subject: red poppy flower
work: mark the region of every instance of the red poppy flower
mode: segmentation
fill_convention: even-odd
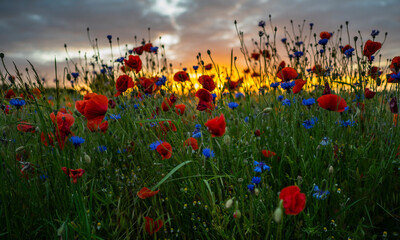
[[[63,149],[64,147],[65,141],[66,139],[71,133],[70,127],[74,124],[75,119],[74,118],[71,114],[59,111],[56,116],[54,113],[49,114],[52,120],[52,121],[56,126],[57,127],[56,132],[56,137],[59,143],[60,148]]]
[[[131,69],[135,70],[137,74],[142,68],[142,62],[139,56],[137,56],[129,55],[128,60],[124,60],[125,65]]]
[[[145,228],[146,231],[150,236],[159,231],[163,225],[164,224],[162,220],[160,219],[156,221],[155,221],[151,218],[147,216],[145,218],[146,221]]]
[[[344,46],[341,50],[342,54],[343,53],[347,50],[351,49],[352,47],[352,46],[348,44]]]
[[[269,51],[267,50],[262,50],[264,51],[260,52],[263,56],[263,57],[267,59],[271,59],[271,56]]]
[[[85,116],[88,121],[88,126],[96,125],[100,125],[103,120],[108,109],[108,99],[106,96],[93,93],[89,95],[87,94],[83,97],[89,100],[86,100],[76,101],[75,106],[78,111],[83,115]]]
[[[244,81],[243,80],[241,77],[238,81],[229,81],[229,89],[232,90],[236,89],[239,85],[240,84]]]
[[[177,129],[173,122],[169,120],[165,122],[163,121],[159,122],[159,124],[162,134],[166,135],[168,131],[171,131],[176,132],[177,130]]]
[[[202,100],[206,102],[212,102],[213,98],[211,93],[207,90],[203,88],[201,89],[200,89],[196,92],[195,96],[201,100]]]
[[[34,88],[33,90],[32,88],[32,92],[39,100],[41,97],[41,92],[38,88]]]
[[[184,143],[185,148],[187,146],[191,146],[194,151],[198,150],[199,146],[198,148],[198,143],[197,139],[196,139],[192,137],[188,138]]]
[[[364,94],[367,99],[371,99],[375,96],[376,92],[370,91],[369,88],[365,88],[365,93]]]
[[[156,149],[158,153],[162,156],[162,160],[171,158],[172,154],[172,147],[169,143],[165,142],[164,142],[160,144],[159,144]]]
[[[6,92],[5,99],[9,99],[17,97],[16,96],[15,91],[14,93],[13,89],[10,89]]]
[[[31,126],[30,123],[26,122],[20,122],[22,123],[17,125],[17,130],[18,130],[22,132],[30,132],[35,133],[35,128],[32,124]]]
[[[140,79],[139,83],[140,85],[143,89],[144,93],[151,94],[157,90],[157,86],[153,80],[149,78],[143,77],[138,78]]]
[[[213,119],[209,120],[205,123],[205,125],[210,133],[212,134],[212,137],[218,137],[223,136],[226,130],[226,123],[225,118],[223,114],[220,115],[220,116]]]
[[[283,70],[281,69],[285,68],[286,64],[285,61],[281,61],[278,67],[278,71]]]
[[[63,172],[68,176],[73,179],[73,183],[75,184],[77,183],[77,179],[81,177],[85,172],[86,171],[80,168],[78,169],[67,169],[66,167],[62,167]]]
[[[116,105],[116,102],[114,100],[110,99],[109,98],[108,105],[111,109],[114,109]]]
[[[259,60],[260,54],[258,53],[252,53],[251,56],[251,58],[255,60],[255,61]]]
[[[391,71],[396,74],[399,72],[400,68],[400,56],[397,56],[393,58],[391,63],[390,66]]]
[[[184,114],[186,106],[185,104],[179,104],[175,105],[175,110],[177,114],[182,116]]]
[[[276,153],[269,150],[268,151],[266,150],[262,150],[262,154],[266,157],[268,157],[266,158],[272,157],[276,155]]]
[[[48,136],[49,142],[47,142],[46,137],[43,131],[41,134],[41,142],[47,147],[49,145],[54,146],[54,135],[52,133],[48,133]]]
[[[216,86],[215,85],[214,81],[210,76],[206,75],[202,75],[199,79],[199,81],[202,85],[204,89],[206,89],[211,92],[215,89]]]
[[[123,75],[119,76],[116,82],[116,88],[118,92],[113,96],[117,97],[122,93],[126,91],[127,89],[132,88],[134,87],[134,83],[132,78],[127,75]]]
[[[381,48],[382,44],[380,42],[376,42],[369,40],[365,43],[363,52],[364,56],[368,57],[369,60],[371,60],[371,56],[377,52],[375,51],[377,51]]]
[[[292,92],[293,90],[294,95],[295,94],[301,91],[303,87],[306,83],[307,81],[300,79],[296,80],[295,81],[295,87],[294,85]]]
[[[325,31],[320,33],[320,38],[323,39],[328,39],[329,40],[331,36],[332,35],[328,32]]]
[[[173,104],[169,99],[165,98],[161,105],[162,110],[165,112],[169,111],[170,108]]]
[[[277,73],[277,77],[283,81],[289,81],[296,78],[298,75],[297,71],[294,68],[290,67],[286,67]]]
[[[169,100],[173,105],[177,100],[177,99],[175,95],[175,94],[172,93],[169,98]],[[172,106],[171,104],[170,106]]]
[[[322,67],[321,65],[316,65],[312,67],[312,72],[318,75],[318,76],[322,76],[325,72],[325,71]]]
[[[212,103],[213,102],[207,102],[201,99],[200,100],[198,104],[196,109],[200,111],[208,110],[210,113],[214,108],[214,107]]]
[[[347,106],[347,104],[345,100],[339,96],[334,94],[327,94],[320,97],[319,97],[317,101],[320,107],[330,111],[343,112]]]
[[[207,70],[211,70],[212,68],[212,64],[211,63],[206,65],[205,66],[206,71]]]
[[[142,54],[144,49],[143,50],[143,46],[138,46],[140,47],[133,48],[133,52],[134,52],[139,55],[141,55]]]
[[[155,191],[153,191],[147,188],[148,187],[143,187],[137,194],[138,197],[142,199],[145,199],[151,197],[155,195],[159,192],[159,190]]]
[[[306,198],[305,194],[300,192],[300,189],[296,186],[289,186],[281,190],[279,197],[283,202],[283,206],[285,209],[285,213],[288,215],[296,215],[303,211],[305,207],[306,199]]]
[[[152,43],[148,43],[143,46],[143,50],[147,52],[151,52],[151,48],[153,47]]]
[[[380,74],[379,70],[381,69],[375,66],[374,66],[368,71],[368,75],[372,77],[372,78],[376,80],[377,78]]]
[[[258,137],[261,135],[261,131],[258,129],[257,128],[254,132],[255,136]]]
[[[181,82],[189,81],[190,79],[189,74],[187,72],[183,71],[179,71],[175,73],[174,76],[174,81]]]
[[[109,125],[108,121],[105,121],[100,124],[96,124],[96,123],[92,121],[88,121],[87,125],[88,129],[92,132],[96,132],[98,131],[104,133],[108,130]]]

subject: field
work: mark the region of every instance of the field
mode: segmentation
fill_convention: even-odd
[[[198,64],[186,69],[173,69],[166,58],[164,46],[156,46],[147,40],[119,56],[106,60],[100,59],[97,42],[88,37],[95,53],[93,58],[68,59],[68,67],[64,70],[63,79],[55,79],[55,87],[46,87],[33,66],[27,73],[5,67],[6,55],[0,56],[5,68],[0,74],[2,80],[0,123],[0,237],[6,239],[347,239],[397,239],[400,232],[400,158],[399,128],[397,124],[400,74],[400,56],[383,62],[379,53],[387,36],[374,31],[370,34],[350,36],[347,23],[335,32],[313,33],[313,24],[301,26],[283,39],[276,39],[276,31],[267,31],[266,23],[261,21],[256,39],[247,47],[243,33],[237,29],[242,52],[241,56],[230,55],[230,66],[222,67],[212,59],[212,51],[197,56]],[[283,44],[287,52],[280,56],[277,51],[278,44]],[[110,47],[116,47],[113,37],[108,35]],[[239,60],[245,62],[246,68],[236,67]]]

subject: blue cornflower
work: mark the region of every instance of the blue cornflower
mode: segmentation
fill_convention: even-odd
[[[349,120],[345,121],[343,120],[338,121],[340,122],[336,122],[339,123],[341,127],[352,127],[354,125],[354,121]]]
[[[315,104],[315,99],[313,98],[309,98],[311,99],[304,99],[302,100],[302,104],[306,106],[310,106],[314,104]]]
[[[150,149],[153,150],[157,150],[155,149],[159,146],[158,145],[162,144],[162,141],[160,140],[157,141],[150,144]]]
[[[293,54],[289,54],[290,61],[293,57],[295,56]]]
[[[39,179],[44,180],[48,179],[50,177],[48,175],[44,174],[42,175],[41,176],[40,174]]]
[[[280,85],[282,89],[288,90],[295,86],[295,81],[291,81],[293,82],[282,82],[281,85]]]
[[[315,193],[313,195],[314,198],[321,200],[325,200],[330,193],[330,192],[326,190],[327,191],[324,191],[320,190],[318,186],[316,185],[315,185],[313,190]]]
[[[266,22],[262,20],[260,22],[259,20],[258,26],[263,28],[265,26]]]
[[[107,117],[105,117],[105,120],[111,119],[112,120],[117,120],[121,118],[121,115],[120,114],[114,115],[116,114],[110,114],[109,118]]]
[[[207,158],[211,158],[215,157],[215,156],[214,152],[210,149],[208,148],[204,148],[202,152],[205,157]]]
[[[299,46],[303,45],[303,41],[299,41],[294,44],[298,46]]]
[[[158,53],[158,48],[156,45],[155,47],[151,47],[150,50],[152,52],[156,54]]]
[[[215,93],[210,94],[212,95],[213,101],[215,104],[215,98],[216,100],[217,94]]]
[[[247,124],[248,123],[249,119],[248,115],[247,118],[246,116],[244,120]]]
[[[75,147],[79,147],[81,144],[85,142],[85,139],[82,138],[78,136],[73,136],[71,137],[70,137],[69,141],[72,142]]]
[[[198,65],[194,65],[193,68],[195,71],[200,67]]]
[[[133,50],[131,49],[127,51],[129,52],[127,53],[132,54],[133,52]]]
[[[244,94],[240,92],[237,92],[235,95],[236,98],[240,98],[244,97]]]
[[[167,80],[167,78],[163,75],[164,76],[160,77],[156,83],[157,86],[160,86],[165,85],[165,84]]]
[[[309,25],[311,29],[313,27],[314,23],[311,23]]]
[[[281,41],[282,43],[286,43],[287,39],[288,38],[282,38]]]
[[[199,130],[200,128],[201,130],[201,124],[197,124],[196,123],[195,128]]]
[[[99,146],[98,149],[100,152],[105,152],[107,149],[107,147],[105,146]]]
[[[310,68],[306,69],[307,72],[309,73],[313,70]]]
[[[353,57],[353,51],[356,49],[353,48],[349,48],[351,49],[346,50],[344,53],[347,58],[351,57],[352,55]]]
[[[106,69],[102,69],[99,71],[103,74],[107,73],[106,72]]]
[[[254,171],[258,173],[260,173],[266,170],[269,171],[270,169],[270,167],[263,162],[260,162],[254,161],[255,168]]]
[[[320,49],[320,54],[322,54],[326,51],[324,49]]]
[[[311,129],[315,124],[318,120],[319,119],[315,117],[313,118],[309,119],[311,120],[306,120],[302,123],[303,127],[307,129]]]
[[[322,39],[318,41],[318,44],[322,45],[326,45],[328,43],[328,39]]]
[[[183,71],[187,71],[187,68],[185,67],[184,66]]]
[[[250,183],[247,187],[249,191],[253,192],[255,188],[255,185],[251,184]]]
[[[13,98],[15,99],[11,99],[9,103],[12,105],[17,107],[18,108],[25,105],[26,104],[25,100],[21,99]]]
[[[127,149],[123,149],[122,152],[119,148],[117,151],[118,154],[122,154],[120,153],[125,152],[127,151]]]
[[[121,57],[117,59],[116,58],[115,62],[123,63],[124,57]]]
[[[330,139],[326,137],[324,137],[320,143],[320,145],[324,146],[328,145],[332,142],[331,139]]]
[[[261,177],[253,177],[251,181],[252,183],[258,185],[261,181]]]
[[[49,100],[53,100],[55,98],[53,96],[49,96],[48,99]]]
[[[79,72],[72,72],[71,74],[74,79],[75,79],[79,76]]]
[[[278,101],[282,101],[284,97],[283,95],[279,95],[278,97]]]
[[[373,37],[377,37],[375,36],[379,35],[380,31],[378,30],[372,30],[371,35]]]
[[[228,107],[232,109],[234,109],[238,107],[240,105],[238,103],[234,102],[230,102],[229,104],[228,102]]]
[[[107,35],[107,38],[110,42],[112,39],[112,35]]]
[[[396,79],[396,80],[400,80],[400,72],[396,74],[391,74],[390,77]]]
[[[294,56],[297,58],[299,58],[305,54],[301,51],[296,51],[298,52],[294,52]]]
[[[271,83],[270,86],[271,87],[275,89],[281,84],[278,82],[274,82],[276,83]]]
[[[138,104],[134,104],[134,108],[137,109],[139,109],[140,105]]]
[[[289,99],[285,99],[282,101],[282,105],[285,106],[291,106],[291,101]]]
[[[376,56],[371,56],[370,59],[371,64],[374,60],[376,58],[374,57]]]
[[[200,138],[201,136],[201,132],[193,132],[192,137],[195,138]]]

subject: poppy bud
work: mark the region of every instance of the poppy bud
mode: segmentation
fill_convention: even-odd
[[[276,223],[279,223],[282,219],[283,214],[282,207],[283,200],[280,200],[279,207],[278,206],[274,212],[274,215],[273,216]]]
[[[35,129],[36,132],[40,132],[40,128],[37,126]]]
[[[225,135],[223,141],[224,139],[224,143],[227,145],[230,145],[231,141],[231,139],[229,135]]]
[[[332,174],[334,169],[333,168],[332,164],[329,168],[329,173]]]
[[[84,154],[84,159],[86,163],[90,163],[91,161],[91,160],[90,156],[85,153]]]
[[[4,59],[2,58],[4,58],[4,53],[0,53],[0,58]]]
[[[233,204],[233,199],[234,198],[230,199],[226,202],[225,207],[227,209],[231,208]]]
[[[233,212],[233,217],[236,219],[240,219],[241,218],[241,214],[240,210],[235,210],[234,214]]]
[[[257,197],[258,196],[260,192],[261,191],[257,188],[255,188],[254,193]]]

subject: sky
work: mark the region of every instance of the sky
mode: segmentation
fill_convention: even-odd
[[[5,54],[5,61],[8,68],[13,69],[11,62],[15,62],[19,69],[24,69],[29,66],[27,59],[35,66],[41,76],[47,79],[54,79],[54,59],[56,58],[60,76],[67,56],[64,47],[66,43],[70,56],[75,60],[79,55],[78,51],[90,57],[93,53],[86,30],[89,26],[92,39],[98,38],[100,53],[106,58],[110,56],[110,48],[106,35],[112,35],[114,58],[119,57],[118,47],[115,40],[119,37],[122,51],[127,43],[129,48],[135,47],[135,35],[140,42],[142,38],[149,40],[148,28],[150,28],[150,38],[154,45],[159,45],[161,35],[161,43],[165,45],[167,58],[175,68],[190,67],[197,64],[196,56],[200,52],[208,63],[206,51],[211,50],[213,58],[218,64],[229,64],[231,48],[240,63],[244,61],[239,49],[240,43],[235,29],[234,20],[238,22],[238,28],[243,31],[246,41],[250,42],[252,38],[258,38],[258,21],[263,20],[267,21],[270,13],[273,25],[278,28],[278,39],[283,38],[284,26],[290,27],[291,18],[297,26],[306,20],[306,24],[314,23],[315,32],[325,31],[332,32],[349,20],[350,36],[356,36],[360,30],[364,40],[368,39],[372,29],[381,30],[377,41],[383,41],[384,33],[389,32],[381,53],[385,59],[400,55],[400,13],[400,0],[227,0],[67,0],[63,1],[45,0],[0,0],[0,52]],[[272,31],[267,24],[267,33]],[[5,69],[0,65],[0,72]]]

